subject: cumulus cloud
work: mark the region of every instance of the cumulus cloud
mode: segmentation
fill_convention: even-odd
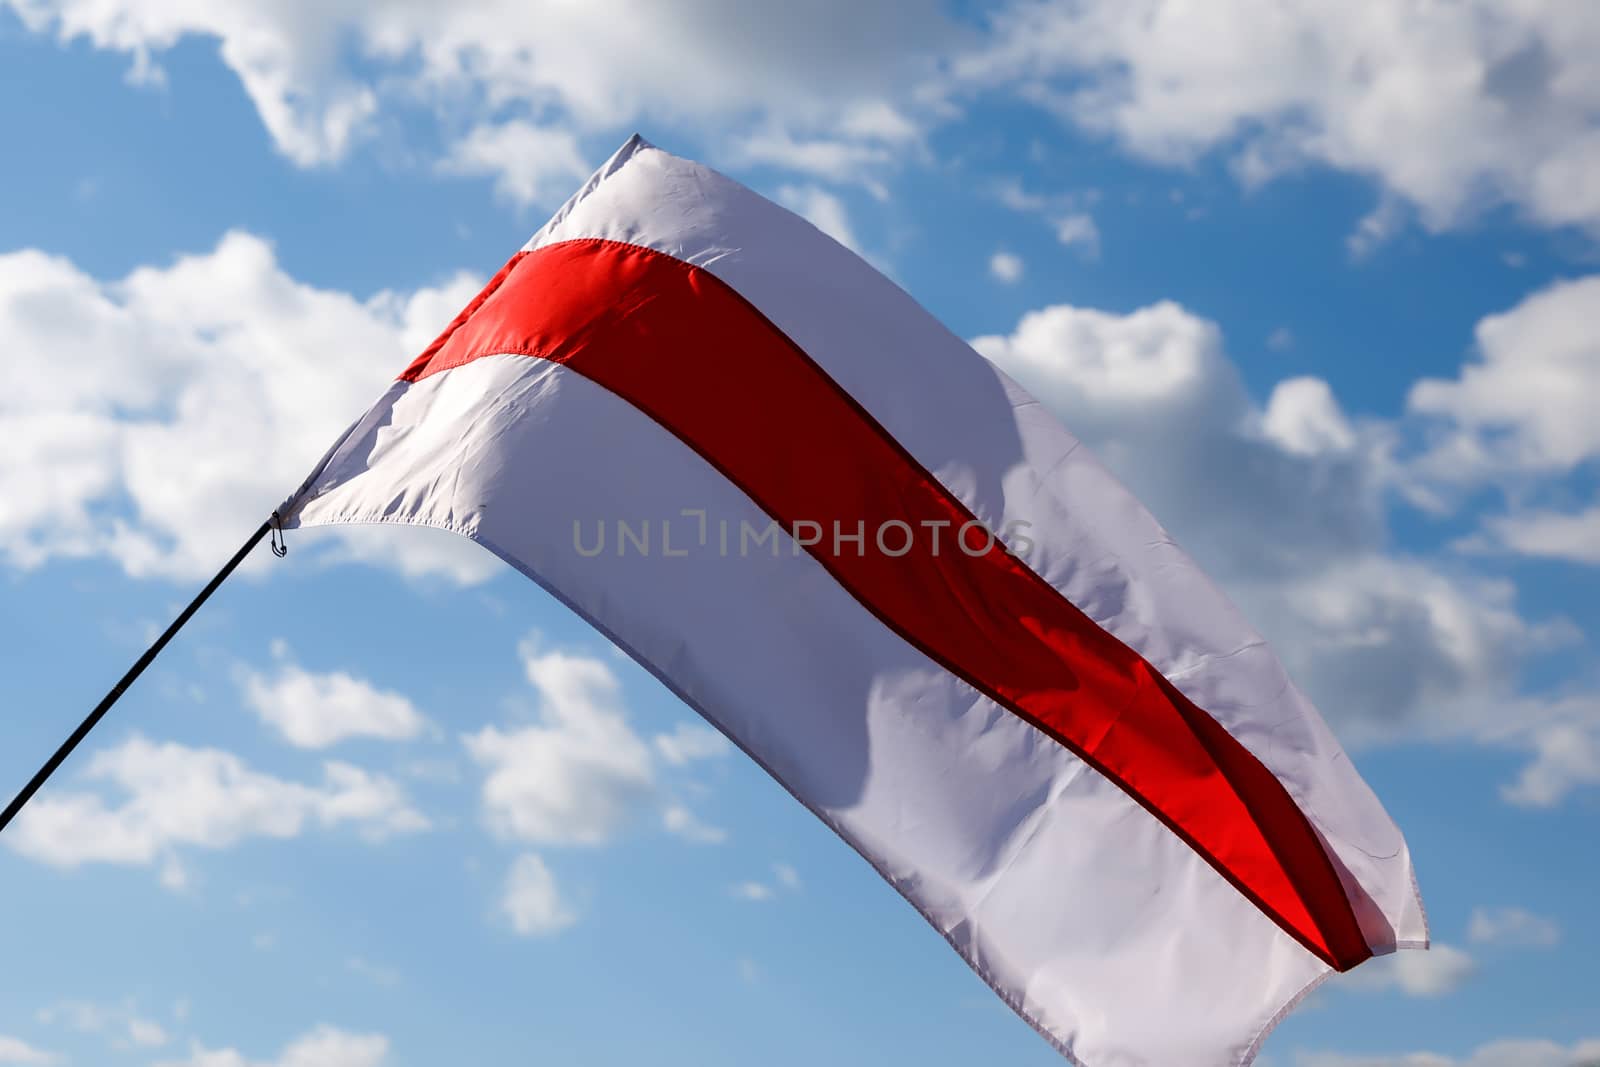
[[[1517,907],[1506,907],[1494,909],[1475,908],[1469,921],[1468,938],[1475,943],[1506,945],[1518,947],[1552,947],[1560,941],[1561,929],[1554,921]]]
[[[1155,514],[1210,568],[1247,577],[1305,573],[1381,542],[1382,512],[1366,450],[1302,452],[1283,448],[1280,440],[1313,440],[1317,433],[1303,424],[1314,415],[1320,426],[1326,413],[1302,404],[1278,403],[1273,412],[1270,437],[1262,431],[1263,414],[1247,393],[1224,349],[1218,326],[1166,300],[1123,315],[1061,304],[1026,313],[1011,334],[977,338],[973,343],[1043,401],[1150,505]]]
[[[1408,397],[1409,414],[1421,425],[1424,442],[1417,454],[1404,457],[1405,491],[1425,507],[1445,511],[1479,488],[1499,489],[1505,508],[1483,519],[1480,529],[1457,545],[1467,551],[1516,554],[1592,566],[1600,563],[1600,507],[1593,506],[1592,472],[1600,456],[1600,421],[1593,416],[1593,398],[1600,395],[1600,341],[1593,328],[1593,308],[1600,305],[1600,274],[1554,283],[1533,293],[1508,310],[1483,318],[1475,328],[1475,353],[1454,379],[1425,379],[1415,384]]]
[[[135,1018],[129,1021],[127,1037],[132,1044],[139,1047],[158,1047],[166,1044],[168,1037],[163,1027],[151,1020]]]
[[[1014,211],[1038,217],[1062,245],[1077,249],[1084,260],[1095,260],[1099,257],[1101,237],[1098,225],[1089,209],[1101,199],[1097,189],[1079,189],[1047,193],[1039,193],[1026,188],[1018,179],[1010,178],[1001,181],[994,186],[991,194],[1004,206]]]
[[[269,675],[242,669],[239,679],[247,706],[292,744],[300,748],[322,749],[347,739],[361,737],[397,741],[415,738],[426,727],[426,721],[405,695],[380,689],[344,672],[313,673],[290,661],[287,647],[280,641],[272,645],[276,663]]]
[[[1484,538],[1470,542],[1469,547],[1494,547],[1521,555],[1589,565],[1600,565],[1600,505],[1571,514],[1541,509],[1529,509],[1512,514],[1490,517],[1485,523]]]
[[[500,124],[477,126],[454,144],[440,167],[448,173],[487,175],[496,178],[496,192],[520,206],[562,201],[593,169],[571,131],[541,126],[517,119]]]
[[[279,151],[303,167],[336,162],[362,140],[385,110],[425,108],[441,121],[454,170],[493,173],[507,196],[538,199],[547,162],[571,158],[567,138],[605,134],[608,143],[635,126],[666,121],[713,132],[727,158],[872,186],[936,125],[960,115],[968,98],[990,92],[1034,102],[1150,161],[1184,165],[1209,152],[1226,153],[1242,182],[1255,184],[1312,164],[1373,178],[1379,205],[1351,237],[1355,252],[1370,251],[1411,213],[1434,230],[1459,224],[1493,205],[1507,204],[1538,225],[1600,227],[1600,83],[1587,60],[1600,48],[1600,18],[1591,5],[1482,1],[1331,6],[1318,0],[1235,0],[1197,5],[1177,0],[1009,0],[978,21],[956,22],[938,0],[835,0],[761,8],[728,0],[610,5],[474,0],[451,4],[305,5],[281,0],[245,5],[155,5],[128,0],[1,0],[33,31],[127,55],[138,81],[160,81],[159,57],[187,39],[213,41],[223,63],[235,73]],[[504,168],[486,149],[507,138],[520,161]],[[528,156],[529,131],[542,131],[549,158]],[[474,129],[471,115],[511,115]]]
[[[652,740],[659,756],[668,763],[675,766],[681,766],[700,760],[725,756],[731,751],[731,746],[721,733],[711,727],[695,723],[684,722],[677,725],[671,733],[658,735]]]
[[[1514,587],[1508,581],[1478,577],[1448,562],[1393,557],[1370,551],[1276,581],[1245,580],[1236,590],[1239,600],[1270,637],[1292,672],[1349,741],[1469,738],[1500,743],[1519,743],[1536,719],[1507,720],[1507,708],[1526,706],[1515,694],[1521,668],[1531,655],[1564,642],[1570,631],[1564,625],[1531,623],[1516,611]]]
[[[650,748],[628,723],[617,678],[603,660],[567,652],[541,649],[536,639],[530,638],[519,647],[526,675],[540,697],[540,724],[504,731],[493,725],[463,739],[470,754],[486,771],[481,797],[490,826],[503,837],[536,843],[594,845],[604,843],[654,794],[655,774]]]
[[[786,132],[763,131],[748,136],[738,144],[733,158],[747,165],[765,165],[802,173],[836,183],[850,181],[860,182],[880,198],[887,193],[872,175],[895,157],[883,144],[859,143],[831,138],[797,139]]]
[[[489,726],[462,739],[469,753],[485,771],[481,802],[491,830],[508,839],[538,844],[595,846],[606,842],[645,808],[659,804],[664,829],[696,843],[715,843],[725,839],[725,832],[700,821],[686,806],[670,799],[661,789],[660,765],[679,767],[727,754],[729,746],[719,733],[701,725],[684,723],[647,741],[629,724],[619,681],[608,663],[593,656],[543,648],[536,634],[518,645],[526,676],[539,697],[539,723],[511,729]]]
[[[0,1064],[22,1067],[30,1067],[54,1064],[62,1061],[60,1056],[44,1051],[16,1037],[0,1034]]]
[[[376,985],[390,987],[398,985],[402,979],[400,972],[395,969],[374,963],[360,956],[352,956],[345,961],[346,969],[352,973],[360,976]]]
[[[108,282],[92,278],[65,259],[30,250],[0,255],[0,332],[13,359],[27,369],[0,402],[0,432],[9,444],[0,458],[0,560],[25,568],[62,556],[107,556],[133,576],[202,577],[228,557],[250,529],[294,488],[329,445],[476,291],[477,282],[464,276],[410,293],[381,292],[365,300],[297,282],[280,268],[270,244],[258,237],[234,231],[211,250]],[[441,573],[462,581],[481,580],[499,569],[493,558],[462,539],[408,530],[401,539],[355,530],[335,534],[342,555],[385,559],[407,574]]]
[[[1313,377],[1298,377],[1282,381],[1275,386],[1263,415],[1262,428],[1266,437],[1288,452],[1311,456],[1319,453],[1348,451],[1356,445],[1355,433],[1326,381]]]
[[[508,110],[576,131],[611,130],[652,119],[765,134],[768,156],[795,155],[774,144],[815,142],[820,129],[846,150],[838,160],[813,147],[803,152],[809,170],[838,174],[858,165],[849,155],[908,140],[910,122],[893,102],[924,76],[958,33],[935,0],[886,0],[865,6],[846,0],[763,8],[726,0],[697,0],[668,6],[644,2],[610,6],[543,0],[531,3],[485,0],[446,4],[306,6],[285,0],[249,5],[150,5],[127,0],[2,0],[33,30],[127,54],[142,71],[187,37],[215,40],[222,61],[238,76],[278,149],[299,165],[338,161],[368,131],[380,109],[432,104],[448,114]],[[518,151],[532,144],[521,125],[470,134],[452,155],[470,168],[495,166],[493,159],[476,151],[514,130]],[[521,197],[532,164],[500,171],[502,188]]]
[[[1527,745],[1528,735],[1506,736],[1504,707],[1517,701],[1518,672],[1526,657],[1570,635],[1562,626],[1530,623],[1518,613],[1510,583],[1475,576],[1457,562],[1397,555],[1389,546],[1387,522],[1395,427],[1345,415],[1325,381],[1299,377],[1279,384],[1263,408],[1245,390],[1216,325],[1169,301],[1121,314],[1061,305],[1027,313],[1010,334],[977,338],[974,344],[1054,410],[1150,507],[1156,516],[1244,608],[1347,743],[1448,736]]]
[[[86,1001],[65,1001],[42,1008],[35,1015],[43,1025],[60,1025],[79,1032],[105,1035],[112,1047],[117,1049],[161,1047],[169,1041],[166,1030],[158,1023],[139,1014],[133,1000],[118,1004],[102,1004]],[[8,1062],[0,1055],[0,1063]]]
[[[780,890],[788,892],[798,892],[801,887],[800,875],[790,864],[777,863],[772,866],[773,882],[747,880],[737,883],[731,887],[730,892],[735,898],[752,902],[764,902],[774,899]]]
[[[1017,91],[1084,129],[1107,135],[1142,158],[1184,165],[1213,150],[1229,154],[1241,179],[1254,184],[1306,165],[1322,165],[1373,177],[1387,198],[1412,207],[1425,225],[1436,229],[1457,225],[1491,204],[1509,204],[1538,225],[1579,225],[1600,233],[1600,83],[1588,58],[1600,47],[1600,11],[1589,5],[1552,3],[1508,5],[1490,0],[1445,4],[1417,2],[1331,5],[1314,0],[1238,0],[1201,4],[1172,0],[1017,0],[994,16],[991,38],[954,62],[959,80]]]
[[[148,866],[161,861],[171,866],[178,851],[189,848],[224,849],[253,837],[294,838],[313,825],[328,828],[349,826],[374,839],[426,829],[429,821],[410,805],[395,782],[347,763],[325,762],[320,785],[286,780],[254,770],[233,753],[172,743],[155,743],[136,735],[118,746],[95,753],[82,776],[87,782],[107,785],[122,796],[110,802],[103,791],[59,790],[39,797],[24,810],[6,836],[6,845],[25,857],[57,867],[72,868],[89,862]],[[163,875],[167,882],[182,882],[180,876]]]
[[[1510,310],[1483,318],[1475,328],[1477,359],[1465,366],[1456,380],[1424,379],[1411,389],[1408,404],[1413,413],[1435,420],[1436,440],[1421,465],[1431,477],[1473,483],[1508,476],[1563,472],[1600,455],[1600,419],[1595,418],[1593,398],[1600,395],[1600,337],[1594,329],[1594,308],[1600,305],[1600,274],[1556,283],[1529,296]]]
[[[526,936],[541,936],[556,933],[576,922],[576,917],[562,898],[553,875],[540,857],[532,853],[524,853],[516,859],[509,872],[501,902],[502,910],[517,933]]]
[[[1346,248],[1352,260],[1362,260],[1372,255],[1380,248],[1402,232],[1409,219],[1403,202],[1391,195],[1385,195],[1380,198],[1379,204],[1361,218],[1346,239]]]
[[[1448,945],[1435,944],[1426,952],[1402,952],[1376,958],[1336,979],[1340,988],[1362,992],[1398,991],[1412,997],[1436,998],[1450,994],[1466,983],[1477,972],[1477,965],[1468,953]]]
[[[1101,237],[1099,229],[1093,217],[1086,213],[1078,212],[1066,215],[1056,220],[1054,224],[1055,234],[1060,243],[1069,247],[1077,248],[1085,259],[1093,260],[1099,257],[1101,245]]]
[[[1578,720],[1542,725],[1534,732],[1531,743],[1535,758],[1521,773],[1516,781],[1502,788],[1501,795],[1509,802],[1520,807],[1545,808],[1556,806],[1575,788],[1600,784],[1600,715],[1592,712]]]
[[[1570,1046],[1543,1040],[1505,1040],[1484,1045],[1463,1057],[1424,1052],[1393,1055],[1346,1055],[1331,1053],[1302,1053],[1295,1058],[1296,1067],[1584,1067],[1600,1060],[1600,1039],[1587,1039]]]
[[[852,250],[861,253],[861,248],[850,221],[847,208],[839,197],[815,185],[785,185],[778,190],[778,199],[792,210],[804,217],[821,231]]]
[[[122,52],[133,58],[135,81],[161,82],[161,73],[153,58],[189,35],[216,38],[222,60],[235,72],[280,151],[299,165],[313,165],[342,157],[377,108],[375,91],[342,75],[337,66],[338,43],[332,9],[323,9],[320,17],[299,17],[290,4],[249,7],[123,3],[103,5],[72,0],[5,0],[26,26],[37,32],[54,31],[63,41],[85,39],[98,48]]]
[[[991,257],[988,265],[990,276],[1005,284],[1013,284],[1021,280],[1025,271],[1024,261],[1016,254],[1004,251],[997,251]]]
[[[667,831],[692,843],[701,844],[720,844],[727,840],[727,832],[721,828],[707,824],[685,806],[678,804],[670,804],[662,810],[662,824]]]
[[[607,661],[592,656],[543,648],[536,634],[518,646],[524,670],[539,699],[537,724],[508,729],[490,726],[462,738],[468,752],[484,771],[480,802],[490,830],[509,841],[562,846],[602,846],[651,807],[659,812],[659,826],[668,833],[693,844],[716,845],[728,839],[725,829],[708,824],[664,790],[659,770],[724,756],[731,748],[719,733],[697,724],[681,723],[674,730],[646,740],[629,724],[619,681]],[[555,933],[578,920],[541,856],[526,851],[512,863],[498,907],[516,932],[528,937]]]
[[[196,1042],[187,1059],[163,1061],[155,1067],[380,1067],[388,1062],[389,1040],[382,1034],[349,1032],[327,1025],[321,1025],[290,1043],[274,1059],[262,1060],[248,1058],[235,1048],[208,1049]]]

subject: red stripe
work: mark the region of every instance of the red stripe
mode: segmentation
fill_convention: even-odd
[[[401,376],[410,382],[490,354],[526,354],[560,363],[622,397],[690,446],[786,529],[798,520],[869,531],[864,550],[826,538],[807,549],[862,605],[929,657],[1081,757],[1161,820],[1288,933],[1331,965],[1345,970],[1371,955],[1332,863],[1307,819],[1272,773],[1138,654],[1102,629],[997,542],[975,556],[919,535],[910,554],[891,557],[880,552],[870,532],[895,519],[924,532],[923,523],[946,522],[954,530],[973,520],[972,513],[790,339],[731,288],[708,272],[651,250],[604,240],[559,243],[514,258],[445,333]],[[976,551],[988,538],[974,528],[967,543]]]

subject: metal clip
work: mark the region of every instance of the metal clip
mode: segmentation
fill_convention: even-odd
[[[275,510],[271,516],[271,523],[269,547],[274,555],[279,558],[285,557],[289,551],[285,540],[284,542],[280,514]]]

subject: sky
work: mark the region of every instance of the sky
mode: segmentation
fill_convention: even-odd
[[[683,3],[0,0],[0,335],[13,386],[0,397],[0,775],[17,787],[344,429],[568,194],[632,132],[733,175],[851,245],[1035,393],[1127,483],[1266,634],[1409,837],[1435,948],[1371,963],[1321,989],[1267,1041],[1270,1067],[1572,1067],[1600,1060],[1599,923],[1592,905],[1600,863],[1600,120],[1600,8],[1587,0],[1074,0]],[[861,860],[641,670],[549,597],[473,545],[429,530],[292,533],[286,560],[255,553],[0,840],[0,1064],[316,1067],[919,1064],[1060,1063]]]

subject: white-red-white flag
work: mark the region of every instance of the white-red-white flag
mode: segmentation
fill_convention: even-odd
[[[1426,927],[1405,840],[1265,643],[1147,512],[1039,403],[864,261],[801,219],[718,173],[633,139],[605,164],[349,430],[281,511],[285,526],[383,522],[443,527],[477,541],[567,603],[761,764],[898,889],[1012,1008],[1085,1067],[1204,1067],[1250,1063],[1269,1029],[1320,980],[1376,954],[1426,945]]]

